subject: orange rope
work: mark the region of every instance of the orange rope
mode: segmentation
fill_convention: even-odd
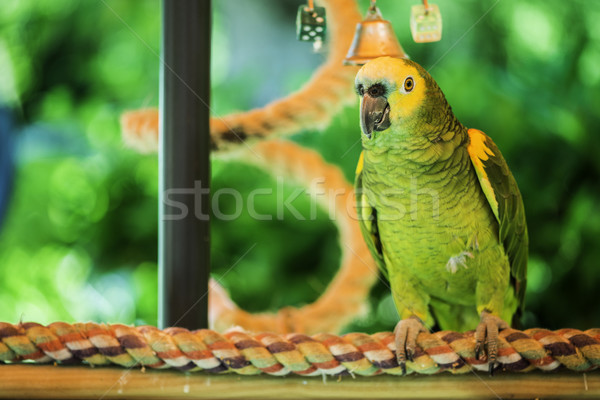
[[[323,189],[334,197],[322,196],[324,208],[334,207],[336,211],[336,222],[339,228],[342,253],[342,265],[326,291],[316,302],[300,308],[287,307],[275,313],[251,314],[237,307],[220,285],[211,280],[209,296],[211,326],[220,329],[226,329],[235,324],[255,331],[296,332],[313,333],[317,331],[337,332],[364,308],[364,302],[377,276],[377,270],[360,233],[354,204],[352,187],[337,168],[329,165],[315,152],[290,143],[280,142],[259,143],[252,151],[260,155],[260,162],[254,157],[248,158],[276,174],[283,174],[290,179],[294,178],[308,188],[319,179],[323,179]],[[330,51],[327,60],[301,89],[285,98],[276,100],[264,107],[211,120],[211,137],[217,150],[236,145],[248,139],[255,139],[292,134],[304,130],[324,128],[339,111],[349,102],[356,101],[353,86],[354,77],[358,68],[343,66],[342,62],[353,38],[355,26],[361,17],[355,0],[321,0],[321,4],[326,7],[329,20]],[[130,146],[144,152],[157,151],[159,118],[157,109],[131,111],[122,115],[121,122],[124,140]],[[344,195],[335,194],[341,190]]]
[[[321,209],[329,213],[331,219],[338,226],[341,254],[341,266],[325,291],[315,302],[299,308],[291,307],[284,308],[275,313],[249,313],[237,307],[215,281],[211,281],[209,295],[209,319],[213,328],[221,331],[233,326],[241,326],[251,331],[298,332],[311,334],[318,332],[338,332],[361,312],[366,309],[365,302],[371,288],[377,279],[378,271],[362,237],[356,213],[354,191],[339,168],[326,163],[318,153],[294,143],[282,140],[259,142],[249,151],[242,155],[245,161],[256,164],[275,176],[301,185],[314,197]]]
[[[260,108],[221,117],[215,116],[211,119],[211,137],[216,150],[238,145],[249,140],[288,135],[307,130],[320,130],[327,126],[335,115],[345,106],[356,101],[353,83],[358,67],[342,65],[353,38],[355,27],[361,17],[355,0],[321,0],[321,4],[326,8],[328,17],[329,54],[325,63],[315,71],[312,77],[300,90],[285,97],[274,101]],[[121,117],[121,128],[124,140],[127,145],[142,152],[155,152],[158,147],[158,109],[143,109],[124,113]]]

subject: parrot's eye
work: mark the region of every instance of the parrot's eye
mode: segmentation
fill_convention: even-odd
[[[370,87],[369,86],[368,93],[369,95],[374,98],[382,96],[385,94],[385,88],[380,84],[375,84]]]
[[[360,85],[358,85],[356,89],[358,94],[358,95],[363,96],[364,94],[364,87],[361,83]]]
[[[405,79],[403,87],[404,87],[404,92],[406,93],[411,92],[414,88],[415,84],[414,83],[414,79],[410,76]]]

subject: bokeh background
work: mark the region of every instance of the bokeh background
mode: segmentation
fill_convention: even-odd
[[[157,324],[157,155],[141,155],[123,146],[117,120],[123,110],[158,105],[160,2],[156,0],[125,1],[3,0],[0,16],[0,321],[34,320],[40,322],[87,320]],[[551,0],[438,0],[444,20],[443,41],[432,44],[415,44],[409,33],[409,9],[418,0],[378,0],[383,16],[391,21],[405,50],[435,77],[462,123],[488,132],[502,150],[520,186],[526,206],[531,242],[525,326],[589,328],[600,325],[598,290],[600,286],[600,23],[600,2]],[[287,215],[283,220],[257,221],[245,214],[233,221],[212,221],[212,271],[246,310],[274,310],[286,305],[300,306],[317,298],[338,268],[340,252],[335,226],[322,211],[314,221],[299,221]],[[295,14],[301,0],[214,0],[212,103],[216,115],[261,106],[300,87],[323,60],[324,54],[314,54],[310,45],[295,40]],[[359,151],[358,106],[346,108],[324,132],[304,131],[291,139],[318,151],[330,162],[340,166],[351,181]],[[232,187],[246,193],[257,187],[277,188],[275,180],[266,172],[229,159],[213,158],[213,189]],[[392,328],[397,320],[387,288],[381,282],[372,290],[371,310],[346,329],[370,331]],[[276,215],[275,199],[261,196],[260,213]],[[300,196],[293,205],[308,216],[310,207],[309,196]],[[289,184],[285,190],[291,194],[296,188]],[[368,2],[360,1],[363,13]]]

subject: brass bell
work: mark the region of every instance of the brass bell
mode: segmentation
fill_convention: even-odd
[[[364,20],[357,24],[355,35],[352,43],[344,61],[344,65],[362,65],[371,60],[379,57],[388,56],[398,58],[410,58],[404,51],[397,38],[389,21],[383,19],[379,10],[373,2],[367,13]]]

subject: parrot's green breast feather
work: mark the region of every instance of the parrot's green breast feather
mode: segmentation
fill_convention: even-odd
[[[469,142],[467,148],[471,163],[476,173],[479,184],[493,214],[498,223],[498,239],[502,246],[510,264],[511,281],[521,310],[523,306],[526,283],[527,254],[528,250],[528,235],[523,202],[516,182],[499,150],[492,140],[482,132],[474,129],[468,130]],[[357,208],[359,212],[359,220],[361,229],[366,242],[379,268],[387,278],[389,273],[384,259],[384,255],[378,222],[377,210],[368,201],[364,194],[363,179],[364,157],[362,153],[356,171]]]

